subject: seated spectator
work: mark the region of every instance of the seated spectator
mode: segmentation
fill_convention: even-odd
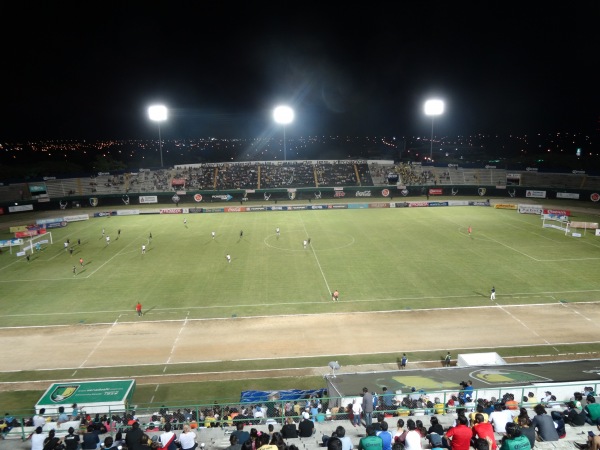
[[[31,448],[34,449],[39,448],[43,448],[43,445],[45,440],[47,436],[43,432],[42,426],[38,426],[35,430],[35,432],[30,436],[31,442]]]
[[[504,437],[503,435],[501,442],[500,450],[531,450],[531,447],[527,438],[521,434],[521,430],[519,429],[518,425],[513,422],[508,422],[506,425]]]
[[[408,430],[405,437],[404,444],[406,450],[421,450],[422,448],[421,435],[416,428],[416,422],[412,419],[407,419],[406,425]]]
[[[376,434],[378,436],[382,439],[383,443],[383,450],[391,450],[392,448],[393,436],[388,430],[388,425],[386,421],[382,421],[380,424],[380,431],[377,431]]]
[[[594,396],[587,396],[587,405],[583,409],[586,414],[586,423],[592,425],[596,425],[600,430],[600,404],[596,403]]]
[[[430,426],[427,431],[427,434],[435,433],[441,436],[444,434],[444,430],[442,425],[439,423],[439,419],[435,416],[430,417]]]
[[[258,437],[255,443],[256,449],[256,450],[260,449],[267,450],[279,450],[277,446],[269,443],[271,439],[269,433],[263,433],[258,436]]]
[[[489,416],[489,421],[493,426],[495,432],[501,434],[505,432],[507,422],[512,422],[512,415],[509,410],[503,409],[501,403],[496,403],[494,406],[494,410]]]
[[[382,426],[382,424],[385,420],[384,414],[380,413],[381,414],[378,414],[376,418],[377,420],[376,422],[372,423],[374,430],[375,428],[376,433],[382,430],[381,424]]]
[[[83,434],[82,439],[82,450],[93,450],[97,449],[100,443],[99,434],[95,431],[93,423],[87,426],[87,431]]]
[[[515,417],[513,421],[518,424],[521,418],[524,418],[529,424],[530,426],[531,420],[529,416],[527,408],[521,407],[519,411],[519,415]]]
[[[470,450],[471,440],[473,434],[472,430],[468,426],[468,419],[464,415],[458,417],[458,423],[456,426],[452,427],[445,433],[444,438],[446,439],[447,447],[453,450]]]
[[[372,425],[368,425],[366,428],[366,436],[360,439],[358,446],[358,450],[382,450],[383,446],[383,442],[381,438],[377,436],[375,431]],[[413,448],[409,448],[405,446],[408,450],[414,450]],[[413,424],[414,427],[414,421]]]
[[[79,434],[75,434],[75,430],[73,427],[69,427],[68,432],[68,433],[63,439],[64,444],[66,450],[75,450],[79,449],[80,438]]]
[[[46,450],[57,450],[61,448],[62,448],[62,443],[61,439],[55,436],[55,429],[51,429],[48,434],[48,437],[45,438],[44,443],[43,449]]]
[[[520,428],[521,434],[526,437],[529,441],[531,447],[533,450],[536,440],[536,434],[535,430],[531,426],[531,421],[529,418],[521,417],[518,424]]]
[[[563,416],[566,424],[576,427],[585,425],[586,421],[586,412],[583,410],[580,411],[575,408],[574,402],[570,401],[566,403],[567,409],[563,412]]]
[[[315,432],[314,422],[310,418],[310,414],[306,411],[302,413],[302,419],[298,426],[298,433],[300,437],[308,437],[312,436]]]
[[[559,437],[559,439],[562,439],[566,437],[566,433],[565,424],[562,413],[559,411],[552,411],[551,413],[551,417],[554,422],[555,427]]]
[[[68,421],[68,416],[65,412],[65,410],[64,406],[60,406],[58,409],[58,413],[59,413],[57,420],[57,424],[59,425]]]
[[[599,450],[600,448],[600,436],[596,435],[592,432],[590,431],[588,434],[587,443],[585,444],[581,444],[576,442],[574,443],[575,447],[581,450]]]
[[[236,430],[231,433],[231,434],[236,436],[237,438],[237,442],[241,445],[243,445],[246,441],[250,440],[250,433],[244,430],[244,423],[243,421],[240,421],[236,422]]]
[[[534,407],[536,415],[532,420],[532,427],[537,431],[538,435],[538,440],[546,442],[555,441],[559,441],[559,436],[554,423],[553,419],[547,414],[545,409],[543,405],[539,404]]]
[[[240,450],[242,449],[242,445],[238,443],[238,439],[236,435],[232,434],[231,434],[229,439],[230,445],[224,450]]]
[[[475,448],[475,440],[479,438],[482,439],[488,439],[491,443],[491,449],[496,450],[497,448],[493,426],[489,422],[485,422],[484,417],[482,413],[477,413],[475,417],[475,422],[472,427],[472,444]]]
[[[292,417],[286,417],[285,424],[282,428],[281,431],[282,434],[285,439],[296,438],[298,438],[298,432],[297,430],[296,425]]]

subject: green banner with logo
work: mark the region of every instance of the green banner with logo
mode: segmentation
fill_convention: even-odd
[[[130,402],[135,389],[135,380],[110,380],[106,381],[77,382],[59,383],[55,383],[51,385],[37,403],[36,408],[43,407],[53,409],[53,407],[65,406],[69,407],[74,403],[78,404],[80,408],[95,409],[110,409],[121,408],[125,409]]]

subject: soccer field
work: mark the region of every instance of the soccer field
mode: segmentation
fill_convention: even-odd
[[[241,389],[313,388],[323,387],[313,368],[326,368],[328,361],[338,360],[345,366],[390,362],[403,352],[433,361],[447,352],[493,351],[516,356],[540,354],[550,357],[575,353],[596,354],[598,346],[595,335],[600,299],[600,239],[589,232],[577,239],[554,229],[543,229],[541,217],[488,207],[462,207],[436,208],[386,208],[197,214],[151,214],[92,218],[52,230],[53,243],[26,259],[4,249],[0,257],[0,283],[3,295],[0,316],[0,339],[11,351],[0,374],[0,400],[14,411],[29,408],[51,381],[126,378],[139,380],[134,400],[138,404],[199,402],[203,399],[234,398]],[[2,239],[10,239],[6,224],[22,217],[21,225],[33,223],[35,215],[0,218],[4,225]],[[575,220],[596,222],[598,216],[576,213]],[[139,318],[134,308],[139,300],[145,314]],[[340,292],[339,302],[330,300],[334,289]],[[492,285],[497,293],[495,301],[489,301]],[[68,238],[73,254],[63,247]]]
[[[4,300],[1,314],[3,326],[23,326],[106,323],[135,314],[135,303],[142,302],[145,319],[220,318],[336,312],[380,311],[484,305],[490,303],[490,289],[495,286],[498,304],[553,303],[559,301],[596,301],[600,296],[600,239],[589,232],[577,239],[553,229],[543,229],[540,217],[487,207],[448,207],[438,208],[360,209],[169,215],[114,216],[69,223],[67,227],[52,230],[54,243],[31,255],[30,262],[5,250],[0,256],[0,279]],[[331,292],[340,291],[340,302],[331,302]],[[72,254],[62,246],[69,238]],[[102,231],[112,239],[108,245]]]

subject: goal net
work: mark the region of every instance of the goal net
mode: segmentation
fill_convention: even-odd
[[[570,223],[569,221],[569,217],[564,215],[550,214],[542,214],[543,228],[551,228],[560,230],[565,232],[565,236],[570,232],[569,227]]]
[[[53,244],[52,233],[47,231],[46,233],[34,236],[32,236],[21,245],[21,251],[26,253],[28,252],[32,254],[37,251],[39,251],[45,246],[49,244]]]

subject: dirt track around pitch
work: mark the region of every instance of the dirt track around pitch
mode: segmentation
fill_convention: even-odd
[[[3,361],[3,371],[36,370],[66,368],[73,369],[75,379],[79,368],[148,365],[165,365],[165,375],[135,377],[138,384],[161,384],[179,382],[318,375],[329,373],[327,368],[305,368],[301,362],[304,357],[326,356],[343,362],[343,356],[380,353],[398,353],[433,350],[439,350],[441,355],[451,349],[485,348],[589,342],[598,332],[600,321],[600,309],[596,303],[585,303],[503,306],[491,302],[483,307],[389,312],[335,313],[310,316],[286,316],[170,321],[163,321],[149,315],[110,324],[0,329],[0,340],[5,348],[19,348]],[[170,364],[270,359],[298,358],[298,369],[201,373],[176,375],[168,373]],[[0,390],[45,389],[49,383],[45,382],[0,383]],[[388,365],[370,366],[369,370],[388,370],[396,368],[394,360]],[[23,345],[25,339],[30,345]]]

